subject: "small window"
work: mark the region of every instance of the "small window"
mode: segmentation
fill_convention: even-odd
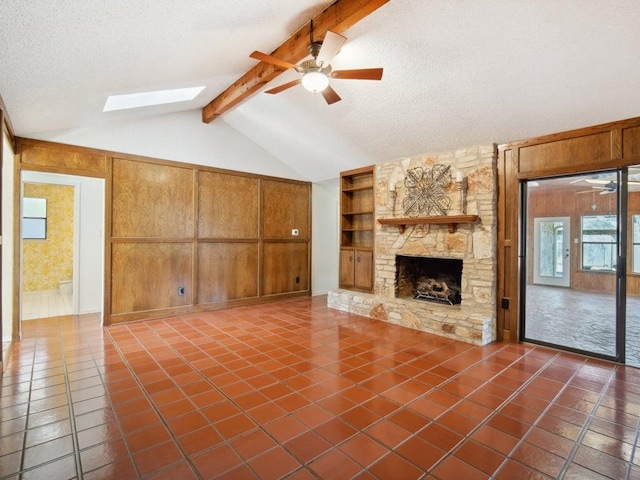
[[[613,215],[582,216],[582,269],[598,271],[616,271],[617,246],[617,217]]]
[[[47,239],[47,200],[44,198],[33,198],[25,197],[23,203],[23,219],[22,230],[24,239]]]

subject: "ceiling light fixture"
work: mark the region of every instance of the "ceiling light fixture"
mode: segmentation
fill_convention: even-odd
[[[301,83],[305,89],[311,92],[316,93],[320,92],[327,88],[329,84],[329,79],[327,75],[319,68],[315,69],[310,69],[304,73]]]

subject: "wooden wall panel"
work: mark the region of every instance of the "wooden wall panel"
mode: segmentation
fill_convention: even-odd
[[[198,238],[246,238],[257,239],[259,234],[259,180],[255,178],[204,171],[199,171],[198,176]]]
[[[640,162],[640,126],[636,126],[638,127],[633,127],[622,129],[622,140],[623,158],[631,160],[636,159],[636,161]]]
[[[17,138],[17,179],[20,169],[105,178],[105,240],[104,313],[105,323],[135,321],[239,305],[260,303],[280,298],[298,297],[310,294],[311,208],[311,183],[303,182],[163,160],[28,139]],[[177,287],[184,287],[186,295],[180,296]],[[293,227],[299,230],[298,237],[291,234]],[[18,301],[20,293],[17,289],[14,302]],[[14,220],[17,226],[20,219],[16,213]]]
[[[263,248],[262,295],[271,295],[292,292],[309,290],[309,243],[295,242],[287,243],[264,243]]]
[[[517,150],[500,146],[498,150],[498,238],[498,263],[497,293],[498,305],[496,305],[497,313],[497,339],[517,341],[519,337],[519,332],[517,327],[518,303],[518,263],[517,238],[519,226],[519,190],[513,186],[517,184],[516,172],[517,160]]]
[[[104,154],[67,150],[54,147],[35,146],[24,142],[21,145],[21,163],[32,166],[48,167],[69,170],[76,170],[84,172],[93,172],[104,175],[106,162],[106,157]]]
[[[111,219],[112,223],[112,236],[118,238],[194,238],[194,185],[192,169],[116,158],[113,158],[112,205]]]
[[[198,293],[197,300],[198,304],[212,303],[258,296],[258,281],[259,247],[258,241],[250,243],[202,243],[198,245]]]
[[[191,243],[140,243],[116,243],[112,244],[111,293],[111,313],[115,314],[164,309],[192,304],[192,257],[193,249]],[[181,297],[178,292],[178,287],[184,287],[186,293]]]
[[[262,181],[262,234],[264,239],[310,239],[310,186],[306,184],[293,183],[277,181],[266,180]],[[299,233],[297,237],[292,236],[292,229],[298,229]]]
[[[595,134],[560,140],[528,146],[524,146],[519,149],[519,175],[525,175],[530,174],[545,175],[570,171],[575,171],[604,168],[611,159],[611,135],[608,131]]]

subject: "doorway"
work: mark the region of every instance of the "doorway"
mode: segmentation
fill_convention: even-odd
[[[99,314],[102,318],[104,263],[104,179],[28,171],[21,171],[21,248],[20,321],[52,316],[69,315]],[[45,199],[46,208],[40,213],[31,215],[25,207],[25,198]],[[36,229],[36,225],[42,225],[41,230]],[[66,259],[66,251],[72,258]]]
[[[534,284],[570,287],[570,217],[556,217],[554,218],[534,218]]]
[[[634,255],[638,255],[637,268],[640,275],[640,197],[640,169],[631,168],[524,182],[522,194],[524,211],[522,229],[523,261],[522,276],[523,296],[522,329],[521,336],[524,340],[633,365],[640,365],[640,350],[634,346],[640,344],[639,319],[634,318],[640,298],[640,285],[633,270],[627,276],[627,267],[636,268]],[[627,227],[638,219],[637,235]],[[637,247],[630,245],[635,238],[639,239]],[[627,249],[627,238],[632,242]]]

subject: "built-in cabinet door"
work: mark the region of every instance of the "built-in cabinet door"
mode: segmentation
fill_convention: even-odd
[[[344,287],[346,288],[355,286],[355,273],[354,269],[355,259],[355,250],[351,249],[341,249],[340,256],[340,287]]]
[[[355,288],[366,290],[371,290],[373,286],[373,252],[369,250],[364,251],[356,250],[355,273]]]
[[[360,290],[372,291],[373,283],[373,252],[370,250],[348,249],[341,249],[340,260],[340,288],[354,288]]]

